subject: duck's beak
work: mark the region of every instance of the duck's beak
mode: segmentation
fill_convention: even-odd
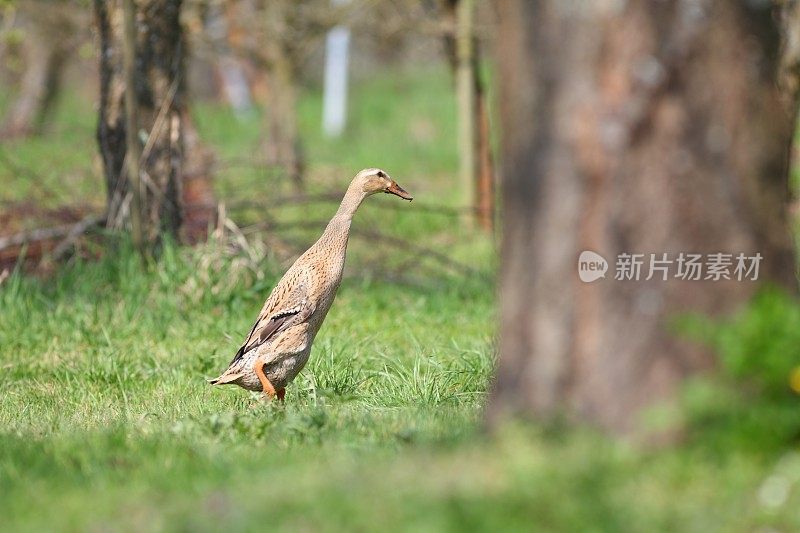
[[[383,192],[390,194],[393,194],[403,199],[411,201],[413,198],[410,194],[397,184],[396,182],[392,181],[391,185]]]

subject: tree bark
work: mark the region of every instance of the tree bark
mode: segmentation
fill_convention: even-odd
[[[547,417],[566,415],[620,431],[635,429],[638,410],[670,395],[684,376],[712,365],[709,353],[676,337],[669,324],[673,316],[690,312],[715,315],[732,311],[754,294],[757,282],[660,280],[623,281],[614,279],[616,257],[622,253],[668,253],[673,260],[679,252],[762,254],[760,278],[795,288],[795,261],[786,213],[789,151],[797,112],[797,98],[783,99],[777,87],[779,30],[770,4],[716,0],[703,3],[637,0],[624,3],[497,0],[500,18],[498,53],[503,144],[504,208],[501,283],[500,363],[489,415],[495,421],[510,413]],[[598,252],[609,261],[609,275],[592,283],[582,283],[577,274],[577,259],[583,249]]]
[[[143,238],[146,248],[157,244],[163,234],[177,235],[182,220],[181,195],[183,156],[183,119],[185,95],[184,59],[185,48],[180,19],[182,0],[140,0],[135,3],[135,50],[133,99],[137,132],[129,140],[140,148],[139,175],[141,182],[141,212]],[[132,191],[124,170],[124,164],[129,152],[126,143],[128,123],[125,112],[125,96],[127,88],[123,63],[124,21],[122,0],[94,0],[100,46],[100,108],[97,135],[104,166],[108,206],[108,225],[112,227],[128,226],[130,222]]]

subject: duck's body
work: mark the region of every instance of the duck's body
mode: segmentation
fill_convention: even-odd
[[[336,214],[329,223],[319,240],[297,259],[273,289],[262,308],[257,321],[227,369],[212,384],[235,384],[249,390],[260,391],[283,398],[284,389],[301,371],[309,359],[312,344],[333,302],[342,277],[352,217],[365,197],[377,192],[388,192],[410,200],[410,196],[380,169],[367,169],[360,172],[351,183]]]
[[[289,325],[262,344],[258,343],[261,324],[257,322],[226,372],[230,376],[240,374],[236,379],[225,382],[236,384],[248,390],[261,391],[263,386],[254,369],[257,359],[263,362],[265,375],[277,391],[283,388],[296,377],[308,361],[313,341],[323,322],[333,302],[342,277],[345,253],[329,255],[325,252],[329,247],[328,239],[340,238],[342,250],[347,248],[348,232],[342,240],[340,232],[330,235],[330,225],[322,237],[294,263],[274,288],[259,314],[259,322],[279,311],[277,303],[293,301],[298,302],[294,309],[298,310],[294,325]]]

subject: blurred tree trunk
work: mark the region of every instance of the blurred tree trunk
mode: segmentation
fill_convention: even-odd
[[[243,9],[243,5],[228,1],[224,3],[213,3],[209,4],[205,13],[203,30],[212,47],[214,52],[212,60],[214,73],[220,94],[216,95],[227,102],[237,114],[243,115],[252,111],[252,95],[247,75],[242,60],[233,50],[231,44],[240,39],[238,23],[235,16],[237,9]]]
[[[181,224],[181,189],[184,155],[184,102],[185,92],[184,59],[185,49],[180,21],[181,0],[139,0],[135,5],[135,60],[133,64],[135,123],[136,131],[132,146],[140,152],[139,173],[135,172],[136,162],[131,165],[140,182],[141,216],[144,245],[151,248],[163,233],[176,235]],[[97,133],[107,187],[108,223],[112,228],[127,225],[131,219],[133,192],[124,167],[127,152],[126,139],[128,125],[125,102],[126,88],[123,55],[124,45],[123,0],[94,0],[100,45],[100,107]]]
[[[782,43],[781,68],[781,84],[788,93],[788,98],[795,98],[800,91],[800,0],[783,0],[781,8]]]
[[[253,99],[258,102],[265,102],[267,93],[265,69],[259,57],[252,51],[261,50],[259,32],[255,29],[263,25],[259,12],[259,6],[257,0],[226,0],[224,13],[227,23],[227,44],[232,54],[243,69],[247,78],[249,89]]]
[[[459,161],[462,188],[466,191],[477,225],[486,232],[492,232],[494,225],[494,173],[491,149],[489,117],[485,86],[480,75],[480,58],[478,42],[475,37],[473,20],[475,8],[473,0],[444,0],[442,5],[444,18],[450,30],[445,35],[445,49],[455,76],[458,107],[459,149]]]
[[[478,55],[476,54],[474,77],[476,101],[475,114],[475,119],[477,123],[477,174],[475,184],[475,208],[478,224],[484,231],[491,233],[494,229],[495,205],[495,179],[494,164],[492,153],[488,101],[485,88],[478,69]]]
[[[60,2],[45,2],[33,0],[19,1],[17,23],[23,34],[24,70],[21,77],[18,95],[10,105],[0,130],[0,137],[9,138],[40,134],[60,89],[62,74],[67,61],[78,41],[78,26],[84,23],[81,13],[75,13],[74,6]]]
[[[456,19],[455,36],[455,75],[458,116],[458,140],[460,185],[473,207],[477,204],[476,187],[477,152],[476,154],[477,143],[475,114],[477,109],[476,101],[475,78],[477,71],[474,59],[473,19],[474,5],[473,0],[458,0],[455,4]],[[478,215],[477,211],[472,215]]]
[[[795,265],[786,213],[788,161],[797,108],[796,99],[782,99],[778,89],[779,29],[770,3],[711,1],[705,3],[633,1],[622,4],[548,1],[497,0],[500,17],[498,48],[501,117],[503,122],[504,227],[502,244],[500,363],[489,416],[494,420],[512,412],[549,417],[564,414],[617,430],[633,429],[639,409],[672,393],[682,377],[712,364],[708,353],[675,337],[668,321],[677,314],[691,312],[713,315],[732,311],[754,294],[755,282],[661,280],[659,273],[650,281],[623,281],[613,279],[618,253],[669,253],[672,259],[680,252],[762,254],[760,278],[795,288]],[[577,277],[577,258],[582,250],[594,250],[610,261],[607,278],[584,284]]]
[[[785,97],[791,101],[797,98],[800,94],[800,0],[783,0],[781,7],[782,44],[780,85],[785,93]],[[800,188],[797,182],[793,179],[792,206],[790,210],[790,218],[793,224],[797,222],[800,211]],[[792,153],[792,166],[797,169],[800,162],[800,138],[795,137]]]
[[[203,142],[188,111],[184,111],[183,120],[184,142],[185,152],[185,163],[182,178],[182,190],[183,224],[181,231],[182,239],[189,243],[196,243],[205,240],[210,226],[213,222],[215,217],[217,204],[213,186],[213,168],[215,161],[215,153],[208,145]]]
[[[298,191],[303,190],[303,162],[296,115],[296,86],[297,82],[296,59],[293,49],[299,45],[291,41],[296,38],[293,32],[293,10],[298,8],[291,0],[268,0],[265,7],[266,22],[265,51],[267,71],[266,130],[267,135],[266,150],[268,162],[282,169]]]

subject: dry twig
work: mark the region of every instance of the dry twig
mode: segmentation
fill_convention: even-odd
[[[4,237],[0,237],[0,251],[4,250],[11,247],[42,241],[63,238],[73,239],[82,233],[94,226],[101,224],[105,218],[94,215],[89,215],[77,223],[61,225],[47,228],[39,228],[14,234]]]

